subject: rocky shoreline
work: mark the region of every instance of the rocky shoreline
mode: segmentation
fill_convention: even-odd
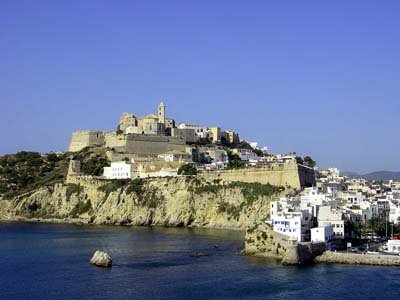
[[[390,255],[377,255],[359,254],[339,252],[326,251],[322,254],[317,256],[312,260],[308,261],[307,263],[339,264],[360,265],[391,266],[400,266],[400,256]],[[29,218],[17,217],[19,218],[0,219],[0,223],[15,222],[38,223],[65,224],[78,225],[82,226],[87,225],[100,225],[98,224],[88,223],[78,219],[57,219]],[[244,248],[241,252],[242,255],[254,256],[264,258],[280,260],[283,265],[301,265],[301,263],[285,263],[285,257],[270,251],[263,252],[251,250]],[[235,227],[231,228],[209,227],[185,226],[189,228],[203,228],[238,231],[244,231]],[[130,227],[136,225],[128,224],[106,224],[105,226],[126,226]],[[155,226],[158,227],[167,227],[165,226]]]
[[[240,228],[234,227],[224,227],[202,226],[189,225],[187,226],[179,226],[157,225],[146,225],[124,224],[114,224],[108,223],[104,224],[92,223],[88,222],[88,220],[76,219],[70,219],[66,218],[64,219],[60,219],[50,218],[52,219],[44,218],[31,218],[18,217],[14,218],[0,218],[0,223],[10,223],[14,222],[16,223],[20,222],[25,223],[63,224],[85,226],[107,226],[138,227],[173,228],[179,227],[192,228],[212,229],[219,230],[226,230],[240,232],[245,233],[245,230]]]

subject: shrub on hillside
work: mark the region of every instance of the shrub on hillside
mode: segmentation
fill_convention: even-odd
[[[183,165],[178,169],[178,175],[197,175],[197,169],[191,165],[187,164]]]

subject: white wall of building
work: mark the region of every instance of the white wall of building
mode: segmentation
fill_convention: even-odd
[[[104,169],[103,176],[107,178],[108,179],[127,179],[132,178],[132,166],[130,163],[124,162],[111,162],[111,166],[109,167],[104,167]]]
[[[332,226],[324,226],[322,227],[316,227],[311,229],[311,242],[327,242],[333,239],[334,235],[334,232]]]
[[[400,240],[389,240],[387,244],[388,248],[388,251],[394,253],[399,253],[400,255]]]

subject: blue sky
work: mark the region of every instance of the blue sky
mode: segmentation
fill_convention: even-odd
[[[400,107],[400,1],[300,1],[11,1],[3,0],[0,5],[0,154],[26,150],[66,150],[72,130],[85,129],[114,130],[122,111],[130,111],[138,115],[154,112],[158,103],[164,100],[168,114],[178,121],[220,126],[238,131],[241,137],[267,146],[275,153],[296,152],[303,155],[310,155],[323,167],[336,166],[342,169],[363,172],[378,170],[400,170],[400,145],[398,120]]]

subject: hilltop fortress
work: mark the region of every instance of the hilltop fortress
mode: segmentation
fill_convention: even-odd
[[[232,131],[224,131],[219,127],[205,127],[196,125],[182,124],[176,127],[175,120],[166,116],[166,108],[164,104],[160,103],[157,110],[157,115],[151,114],[141,117],[137,117],[131,113],[123,113],[119,122],[117,131],[101,131],[91,130],[77,131],[73,132],[68,152],[77,152],[86,147],[97,146],[102,146],[113,149],[117,152],[122,153],[135,154],[139,156],[150,156],[171,151],[185,151],[187,143],[194,143],[200,140],[206,139],[214,143],[225,141],[232,144],[236,144],[240,141],[238,134]]]
[[[107,157],[111,163],[111,167],[104,167],[103,178],[114,179],[177,176],[178,170],[183,164],[190,164],[200,172],[199,176],[212,181],[233,182],[237,181],[249,183],[253,182],[283,186],[299,189],[303,187],[315,185],[315,174],[314,169],[297,163],[295,156],[272,155],[239,139],[239,135],[233,131],[226,131],[218,127],[208,127],[190,124],[180,124],[176,126],[175,120],[166,116],[166,108],[164,104],[160,103],[155,114],[138,117],[131,113],[124,112],[120,118],[116,131],[100,131],[90,130],[73,132],[68,152],[78,152],[87,147],[99,147],[106,151]],[[68,181],[74,182],[74,176],[80,176],[79,168],[74,168],[74,172],[69,172]]]

